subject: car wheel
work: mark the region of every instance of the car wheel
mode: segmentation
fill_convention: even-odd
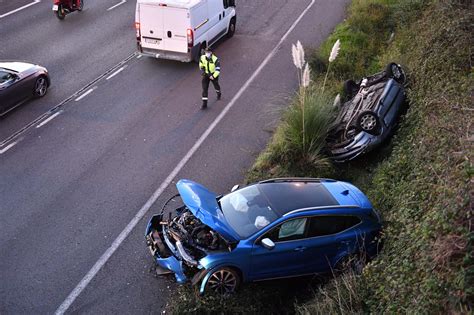
[[[236,21],[235,17],[231,19],[230,22],[227,34],[228,39],[229,38],[233,37],[234,33],[235,33],[236,25]]]
[[[37,97],[42,97],[47,94],[48,85],[47,80],[45,76],[41,76],[37,78],[35,82],[34,92],[34,96]]]
[[[206,287],[209,291],[210,290],[214,291],[220,294],[230,294],[236,291],[240,284],[241,280],[240,276],[236,270],[228,267],[224,267],[218,269],[212,273],[207,282]]]
[[[396,81],[401,84],[404,84],[406,79],[405,73],[404,72],[401,66],[395,63],[389,63],[386,67],[386,71],[385,69],[386,75],[390,78],[392,78]]]
[[[355,81],[351,80],[346,80],[344,83],[343,87],[344,93],[347,99],[350,99],[354,97],[354,96],[357,92],[359,88],[359,84],[358,86]]]
[[[379,121],[377,116],[374,112],[370,111],[365,111],[360,114],[358,118],[357,125],[359,129],[371,134],[376,134],[378,133],[379,125]]]

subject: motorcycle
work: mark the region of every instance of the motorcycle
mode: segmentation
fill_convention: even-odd
[[[52,10],[59,20],[63,20],[66,16],[66,15],[76,11],[82,11],[83,9],[83,0],[54,0]]]

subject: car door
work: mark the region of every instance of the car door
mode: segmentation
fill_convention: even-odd
[[[320,215],[310,217],[308,221],[307,238],[306,249],[304,252],[304,258],[308,263],[305,267],[305,272],[310,273],[327,272],[331,272],[331,269],[338,259],[356,250],[358,245],[363,246],[363,244],[359,244],[358,231],[356,227],[362,220],[356,216],[348,215]]]
[[[7,71],[0,69],[0,114],[6,111],[17,104],[22,100],[22,93],[15,88],[19,86],[17,84],[18,77],[11,73]]]
[[[306,217],[291,219],[281,223],[258,239],[254,244],[252,250],[250,264],[250,275],[253,280],[282,277],[301,274],[301,269],[305,266],[304,257],[304,240],[307,221]],[[275,243],[275,247],[270,250],[261,245],[260,240],[265,238],[269,238]]]

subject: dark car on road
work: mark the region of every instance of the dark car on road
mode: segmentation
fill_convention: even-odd
[[[13,61],[1,62],[0,60],[0,116],[3,115],[32,98],[42,97],[46,94],[51,82],[49,76],[48,72],[45,68],[38,65],[24,62]]]
[[[380,218],[365,195],[357,188],[349,183],[328,179],[302,178],[281,178],[263,181],[240,188],[235,186],[229,194],[217,195],[198,183],[182,179],[176,184],[179,194],[173,197],[163,206],[162,211],[151,218],[145,232],[146,241],[156,264],[158,274],[173,273],[180,284],[187,281],[199,286],[201,294],[208,290],[223,293],[231,293],[243,282],[298,276],[319,273],[330,273],[353,260],[360,262],[377,254],[379,247],[379,234],[382,227]],[[164,212],[168,202],[176,199],[176,206]]]
[[[353,159],[364,153],[373,149],[385,141],[391,134],[402,111],[405,100],[405,93],[404,84],[406,79],[404,71],[401,66],[395,63],[389,63],[384,71],[368,76],[357,82],[349,80],[344,83],[344,91],[347,101],[343,103],[334,122],[330,127],[327,138],[327,145],[331,158],[336,162],[345,162]]]

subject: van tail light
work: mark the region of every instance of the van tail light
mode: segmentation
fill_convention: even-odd
[[[189,28],[187,30],[187,39],[188,47],[190,47],[190,48],[194,46],[194,37],[193,30]]]
[[[140,36],[140,24],[139,22],[135,22],[136,36],[138,39]]]

